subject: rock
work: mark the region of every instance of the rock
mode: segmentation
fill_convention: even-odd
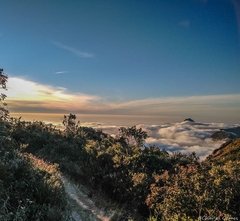
[[[190,118],[187,118],[183,121],[188,122],[196,122],[194,120]]]

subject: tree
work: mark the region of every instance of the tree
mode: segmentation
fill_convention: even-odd
[[[6,105],[7,105],[4,101],[6,97],[7,96],[3,93],[0,93],[0,119],[6,119],[8,115],[8,110],[6,109]],[[6,84],[8,79],[7,75],[3,72],[3,69],[0,69],[0,89],[7,90]]]
[[[77,119],[75,114],[71,114],[71,113],[68,115],[64,115],[63,124],[65,127],[65,131],[66,135],[75,135],[79,126],[79,120],[77,123]]]
[[[142,128],[137,129],[136,126],[131,126],[133,127],[127,127],[129,128],[122,127],[119,129],[120,141],[122,141],[126,143],[128,145],[135,145],[139,146],[139,147],[143,145],[144,141],[148,136],[146,132],[142,130]]]

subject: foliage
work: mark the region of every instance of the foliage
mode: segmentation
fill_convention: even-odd
[[[6,106],[7,104],[3,101],[5,101],[6,95],[4,93],[0,93],[0,119],[6,119],[8,115],[8,109],[7,111]],[[7,89],[6,85],[8,77],[7,76],[3,71],[3,69],[0,69],[0,89],[4,89],[5,90]]]
[[[8,118],[8,112],[5,107],[4,99],[6,98],[6,95],[0,93],[0,220],[5,221],[10,221],[14,220],[18,221],[33,220],[43,221],[47,220],[52,221],[59,221],[68,219],[67,207],[65,195],[59,172],[57,165],[48,164],[42,160],[40,160],[33,156],[28,154],[24,154],[20,152],[22,145],[27,145],[34,141],[30,139],[24,140],[22,136],[26,137],[26,128],[31,124],[24,123],[19,120]],[[6,89],[7,76],[3,73],[3,69],[0,69],[0,85],[1,89]],[[38,145],[42,142],[41,136],[40,135],[44,133],[44,127],[38,127],[39,130],[36,136],[41,137],[33,144]],[[29,138],[32,133],[28,133]]]
[[[236,174],[240,171],[239,161],[235,163],[231,162],[223,166],[211,166],[202,162],[200,165],[192,164],[185,166],[178,166],[173,174],[166,170],[164,174],[155,176],[155,181],[151,186],[151,192],[147,199],[147,203],[154,211],[156,216],[161,218],[163,220],[171,220],[182,219],[184,216],[186,219],[199,220],[199,217],[214,217],[219,220],[222,219],[234,219],[239,218],[240,211],[240,207],[237,200],[240,198],[240,177]]]
[[[41,221],[50,220],[55,221],[67,219],[66,204],[64,191],[57,166],[48,164],[30,155],[19,153],[16,143],[7,137],[0,139],[0,220],[6,221],[17,220],[43,220]]]
[[[65,132],[67,136],[70,136],[75,134],[78,128],[78,126],[79,122],[76,122],[76,115],[70,113],[69,115],[64,115],[63,124],[65,127]]]
[[[78,124],[75,115],[64,116],[64,120],[72,119],[76,123],[71,124],[75,129],[68,130],[69,123],[64,124],[66,129],[62,131],[50,125],[39,122],[25,122],[20,119],[12,119],[7,122],[8,134],[17,147],[19,151],[33,154],[27,157],[30,162],[36,157],[44,159],[52,164],[57,163],[62,171],[76,180],[92,188],[92,193],[101,192],[115,202],[122,205],[121,215],[115,216],[116,220],[184,220],[197,220],[201,217],[232,218],[239,218],[240,210],[238,201],[240,197],[240,164],[239,159],[231,157],[219,164],[209,161],[200,162],[194,153],[189,155],[178,153],[170,154],[165,151],[153,146],[143,146],[144,140],[147,136],[145,132],[135,127],[122,129],[119,137],[114,138],[98,130],[92,128],[82,127]],[[230,149],[239,153],[233,144]],[[56,179],[50,179],[49,184],[54,184]],[[41,166],[42,161],[37,160]]]
[[[228,162],[229,161],[235,161],[240,159],[240,138],[236,138],[238,139],[230,140],[225,143],[219,148],[213,151],[213,152],[209,157],[208,155],[207,161],[216,164],[224,164]]]
[[[133,145],[142,146],[144,141],[147,137],[147,133],[146,132],[142,130],[142,128],[137,129],[136,126],[131,126],[133,127],[124,128],[126,127],[120,127],[119,130],[119,140],[126,144],[127,145]]]

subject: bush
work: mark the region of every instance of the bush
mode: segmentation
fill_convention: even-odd
[[[28,192],[36,204],[35,210],[46,216],[52,216],[55,210],[63,211],[64,200],[60,197],[62,193],[62,187],[58,177],[58,170],[56,166],[46,165],[42,160],[38,160],[35,156],[42,158],[52,163],[57,163],[62,171],[74,179],[86,185],[96,191],[102,192],[123,208],[128,208],[123,211],[120,220],[126,220],[126,216],[138,220],[183,220],[197,220],[201,216],[213,216],[219,218],[239,218],[240,208],[238,201],[240,197],[240,182],[239,178],[240,168],[239,159],[225,156],[228,160],[218,164],[213,164],[212,161],[200,162],[194,153],[189,155],[178,153],[170,154],[155,147],[142,147],[143,140],[147,135],[141,130],[134,127],[126,129],[121,129],[120,137],[114,138],[92,128],[81,127],[75,122],[77,118],[73,117],[74,130],[68,130],[60,131],[49,125],[39,122],[28,123],[20,121],[13,121],[6,127],[10,136],[9,142],[15,142],[16,148],[22,151],[34,154],[25,156],[13,151],[12,158],[23,159],[26,163],[17,170],[14,166],[14,162],[7,158],[9,163],[9,168],[14,168],[10,173],[17,177],[28,177],[30,184],[26,181],[30,185],[35,186],[36,179],[43,180],[37,189],[33,188],[34,194]],[[14,208],[15,214],[23,211],[16,209],[23,204],[11,204],[8,198],[2,193],[4,210]],[[7,172],[5,166],[1,166],[0,171],[4,179]],[[234,145],[230,150],[235,154],[240,152]],[[20,216],[35,216],[27,211]],[[19,180],[17,187],[21,184],[25,187],[25,183]],[[36,205],[44,205],[42,211]],[[16,194],[17,200],[21,199]],[[65,125],[69,128],[69,122]],[[15,182],[10,180],[6,183]],[[132,138],[134,142],[130,142]],[[4,205],[12,205],[7,207]]]
[[[63,186],[61,182],[57,166],[48,164],[41,160],[39,160],[31,155],[24,155],[18,152],[16,143],[5,137],[0,139],[0,220],[6,221],[15,220],[43,220],[41,221],[50,220],[55,221],[67,219],[66,204],[65,196]]]

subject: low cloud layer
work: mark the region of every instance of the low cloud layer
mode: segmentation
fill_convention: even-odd
[[[200,158],[204,158],[208,155],[215,149],[219,147],[225,141],[213,141],[210,137],[214,132],[220,129],[228,127],[228,125],[220,123],[202,123],[188,122],[184,121],[184,122],[172,124],[168,124],[159,126],[148,126],[150,127],[143,126],[148,133],[150,137],[148,138],[146,142],[151,145],[156,145],[162,149],[172,152],[179,151],[183,153],[188,153],[195,152]]]
[[[177,123],[157,125],[137,125],[138,128],[143,128],[147,132],[149,136],[146,140],[146,145],[153,145],[158,147],[163,150],[165,150],[172,153],[173,152],[190,153],[194,152],[202,159],[211,154],[214,149],[219,148],[221,144],[225,143],[225,140],[218,141],[214,141],[211,136],[214,132],[224,128],[239,126],[238,124],[233,125],[229,125],[221,123],[202,123],[183,121],[184,122]],[[95,128],[99,128],[108,133],[115,135],[118,131],[116,127],[103,125],[101,126],[92,124]]]

